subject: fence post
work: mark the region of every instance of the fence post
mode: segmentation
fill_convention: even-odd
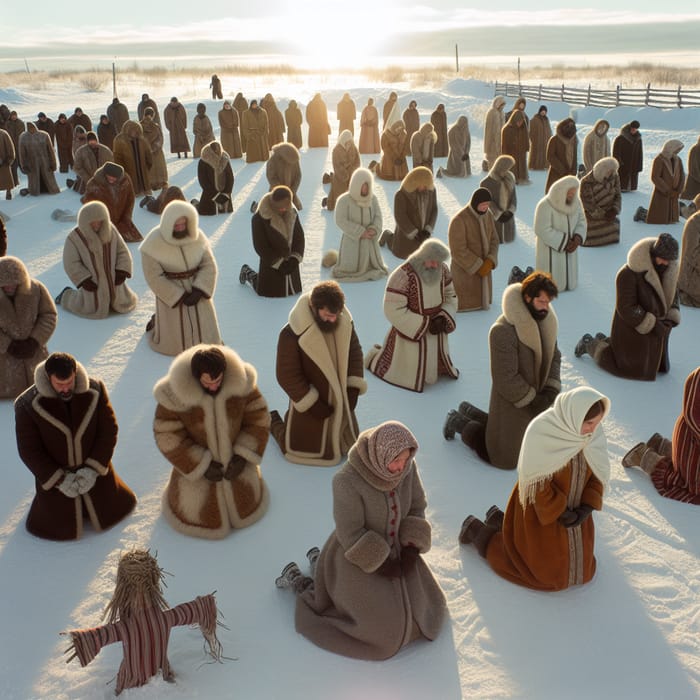
[[[616,88],[616,106],[619,106],[620,104],[620,93],[621,89],[620,85],[617,85]]]
[[[682,109],[682,96],[681,85],[678,86],[677,95],[677,106]]]
[[[589,83],[587,95],[586,106],[588,106],[590,105],[591,95],[591,84]]]
[[[542,84],[539,84],[538,97],[538,101],[541,101],[542,97],[541,98],[542,92]]]
[[[649,106],[650,92],[650,83],[647,84],[647,85],[645,101],[645,105]]]
[[[561,101],[563,102],[566,100],[564,99],[565,93],[565,86],[562,82],[561,89]]]

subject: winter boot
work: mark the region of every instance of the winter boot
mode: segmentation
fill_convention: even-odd
[[[147,196],[143,197],[139,204],[139,208],[144,208],[148,203],[154,199],[151,195],[145,195]]]
[[[146,332],[148,332],[154,329],[155,325],[155,314],[153,314],[150,318],[146,325]]]
[[[306,555],[310,565],[310,572],[312,577],[315,577],[315,574],[318,561],[320,555],[320,551],[318,547],[314,546],[307,551]]]
[[[486,424],[488,418],[488,414],[467,401],[464,401],[459,404],[458,411],[467,418],[471,420]]]
[[[636,222],[646,222],[646,218],[647,216],[648,210],[641,206],[639,206],[635,212],[633,219]]]
[[[68,189],[72,189],[75,183],[75,180],[71,178],[68,178],[66,181],[66,186]]]
[[[587,333],[582,336],[582,338],[578,342],[575,347],[574,352],[576,357],[579,358],[586,354],[590,354],[594,340],[593,336]]]
[[[330,173],[328,173],[324,172],[322,178],[322,184],[330,184],[331,182],[332,177]]]
[[[67,286],[62,289],[62,291],[54,298],[54,302],[58,305],[60,305],[62,297],[66,291],[70,289],[71,288]]]
[[[456,432],[461,433],[468,421],[468,418],[460,412],[455,410],[450,410],[447,415],[443,425],[443,435],[446,440],[453,440]]]
[[[595,334],[595,339],[599,341],[608,341],[608,337],[605,333],[599,332]]]
[[[644,472],[651,476],[655,470],[660,461],[665,458],[652,449],[650,448],[646,448],[641,458],[639,466]]]
[[[648,449],[646,443],[641,442],[637,444],[624,455],[621,462],[624,468],[639,466],[644,452]]]
[[[379,246],[384,247],[391,238],[393,238],[393,232],[387,229],[385,229],[382,233],[378,241]]]
[[[254,199],[250,206],[250,212],[254,215],[257,210],[258,204],[259,203],[255,200]]]
[[[377,161],[373,159],[368,165],[368,169],[373,172],[377,172],[376,171],[378,165]]]
[[[511,270],[508,277],[508,284],[520,283],[525,279],[526,275],[524,271],[520,267],[516,265]]]
[[[493,505],[488,510],[485,517],[485,525],[495,528],[497,531],[501,531],[503,526],[504,514],[502,510],[497,506]]]
[[[7,188],[6,193],[5,199],[7,200],[11,200],[12,198],[12,194],[11,189]]]
[[[244,284],[247,282],[254,286],[255,279],[257,278],[257,274],[251,267],[246,264],[243,264],[240,270],[239,275],[239,280],[240,284]]]
[[[478,421],[467,418],[465,418],[465,423],[461,431],[460,430],[462,442],[479,453],[480,450],[476,447],[482,445],[485,441],[485,424]]]
[[[649,439],[646,443],[646,446],[650,448],[662,456],[670,459],[672,455],[672,445],[671,441],[663,437],[660,433],[656,432]]]
[[[298,566],[295,562],[291,562],[284,567],[280,576],[276,578],[275,583],[276,587],[283,589],[287,588],[292,590],[297,594],[301,593],[309,587],[313,580],[309,577],[304,576]]]
[[[322,197],[321,206],[323,208],[326,208],[328,203],[328,197],[326,196]]]
[[[486,552],[491,538],[497,531],[493,526],[487,525],[473,515],[469,515],[464,521],[461,528],[458,541],[462,544],[474,544],[482,558],[486,556]]]
[[[20,192],[20,196],[25,197],[29,195],[29,189],[27,188],[21,188],[19,194]]]

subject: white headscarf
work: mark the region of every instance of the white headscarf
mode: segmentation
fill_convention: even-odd
[[[610,411],[610,400],[593,388],[583,386],[558,395],[553,406],[533,419],[526,430],[521,447],[517,467],[518,472],[520,501],[523,506],[533,503],[541,484],[567,465],[574,456],[582,451],[589,467],[606,489],[610,476],[610,464],[607,449],[607,441],[602,428],[602,420],[591,435],[582,435],[581,430],[584,419],[589,409],[599,400],[604,404],[603,420]]]

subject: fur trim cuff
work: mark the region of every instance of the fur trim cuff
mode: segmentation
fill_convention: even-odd
[[[655,326],[657,320],[653,313],[647,312],[642,322],[635,327],[635,329],[639,334],[645,335],[651,332]]]
[[[371,573],[377,570],[386,559],[390,552],[390,548],[385,539],[375,532],[371,531],[367,531],[358,539],[356,543],[345,552],[345,558],[351,563],[357,566],[366,573]]]
[[[402,520],[399,532],[399,540],[402,546],[414,545],[422,553],[429,551],[431,544],[431,527],[429,522],[423,518],[412,516],[408,516]]]
[[[56,485],[60,481],[61,477],[65,475],[65,471],[62,469],[57,469],[47,481],[40,485],[44,491],[48,491]]]
[[[319,394],[317,389],[315,387],[311,386],[309,390],[305,396],[298,402],[292,401],[292,404],[296,410],[302,413],[310,409],[316,402],[319,398]]]
[[[361,395],[367,392],[367,382],[364,378],[350,375],[347,379],[347,388],[355,388],[359,389]]]
[[[88,458],[85,460],[85,464],[90,467],[97,472],[99,476],[105,476],[108,472],[108,466],[104,466],[96,460],[92,458]]]
[[[530,404],[535,397],[537,391],[531,386],[528,391],[524,397],[520,400],[514,403],[514,408],[522,408]]]

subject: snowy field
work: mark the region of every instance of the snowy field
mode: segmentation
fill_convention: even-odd
[[[532,173],[533,185],[518,188],[517,238],[501,248],[494,278],[494,304],[489,311],[460,315],[450,345],[460,380],[442,380],[419,395],[390,386],[371,375],[357,412],[361,429],[390,418],[404,421],[421,443],[417,459],[428,498],[434,545],[426,558],[447,595],[450,615],[437,641],[414,643],[387,662],[349,660],[318,649],[293,630],[293,594],[275,589],[274,579],[289,560],[302,561],[309,546],[322,545],[332,528],[331,480],[336,469],[289,465],[271,440],[261,466],[272,496],[269,511],[260,522],[221,541],[190,539],[173,531],[161,517],[160,500],[171,468],[155,447],[151,427],[155,406],[151,390],[171,361],[149,349],[143,331],[155,302],[143,279],[137,245],[129,245],[136,267],[130,284],[140,299],[133,313],[95,322],[59,311],[59,323],[48,349],[69,351],[106,383],[121,426],[113,465],[140,499],[134,513],[107,533],[64,544],[35,539],[23,528],[35,481],[16,453],[12,402],[0,402],[0,432],[5,480],[0,495],[0,699],[111,698],[122,650],[114,644],[86,669],[64,663],[62,630],[97,624],[112,592],[119,553],[134,547],[149,547],[169,573],[166,596],[171,605],[214,590],[227,627],[219,633],[228,662],[206,666],[199,631],[178,628],[170,639],[170,661],[178,677],[175,686],[156,679],[143,688],[124,692],[124,698],[407,700],[474,698],[572,699],[583,698],[697,698],[700,694],[700,538],[697,525],[700,509],[659,497],[645,474],[620,467],[623,452],[658,429],[669,437],[680,407],[684,378],[698,365],[700,310],[683,307],[681,325],[671,333],[671,372],[650,384],[605,375],[589,358],[575,359],[572,348],[584,332],[608,331],[613,314],[615,274],[635,240],[667,230],[680,240],[683,223],[664,228],[631,221],[637,205],[648,206],[650,161],[669,137],[684,141],[683,162],[700,129],[700,111],[620,108],[608,111],[548,103],[552,123],[571,115],[578,121],[579,144],[598,117],[609,119],[612,137],[632,118],[640,120],[646,158],[638,192],[623,195],[621,244],[579,252],[580,287],[556,299],[564,389],[588,383],[610,397],[613,409],[605,425],[613,474],[602,513],[596,513],[598,573],[590,584],[555,594],[519,588],[495,575],[474,549],[457,545],[460,524],[467,513],[483,514],[492,503],[504,506],[517,475],[485,466],[458,441],[445,442],[441,430],[444,414],[465,398],[486,408],[490,389],[487,332],[500,312],[500,300],[511,266],[534,264],[533,215],[544,188],[544,172]],[[282,411],[287,403],[274,374],[277,335],[296,299],[261,299],[237,281],[241,263],[257,264],[251,241],[249,204],[266,192],[265,164],[235,161],[234,214],[201,219],[218,261],[220,274],[215,300],[224,340],[258,368],[260,387],[270,407]],[[282,112],[292,97],[303,107],[320,86],[332,117],[331,148],[302,150],[301,218],[307,235],[302,271],[305,290],[330,274],[319,265],[324,252],[339,245],[339,231],[320,203],[326,192],[321,183],[337,133],[335,105],[347,89],[360,109],[371,95],[381,109],[390,87],[268,82],[258,78],[238,86],[250,100],[272,91]],[[9,248],[55,296],[68,282],[62,264],[62,246],[71,225],[50,220],[53,208],[79,209],[78,195],[67,189],[60,175],[61,194],[0,201],[0,210],[8,215]],[[473,177],[436,181],[440,211],[435,234],[445,242],[449,218],[466,203],[481,177],[483,119],[494,95],[487,84],[463,80],[446,84],[439,91],[398,90],[402,111],[413,97],[425,121],[439,102],[445,103],[450,125],[463,113],[471,121]],[[111,101],[111,92],[87,93],[59,83],[35,92],[0,90],[0,99],[27,121],[43,110],[53,118],[80,105],[95,121]],[[343,287],[364,349],[382,340],[388,327],[382,311],[383,280]],[[120,96],[134,116],[142,92],[148,91],[162,110],[171,95],[178,95],[193,119],[196,102],[205,101],[214,126],[220,104],[204,98],[206,85],[132,83],[120,86]],[[195,162],[167,155],[170,179],[191,198],[199,195]],[[376,190],[387,227],[393,227],[392,200],[399,183],[377,182]],[[144,234],[157,224],[157,216],[137,208],[133,217]],[[384,249],[390,270],[400,262]]]

